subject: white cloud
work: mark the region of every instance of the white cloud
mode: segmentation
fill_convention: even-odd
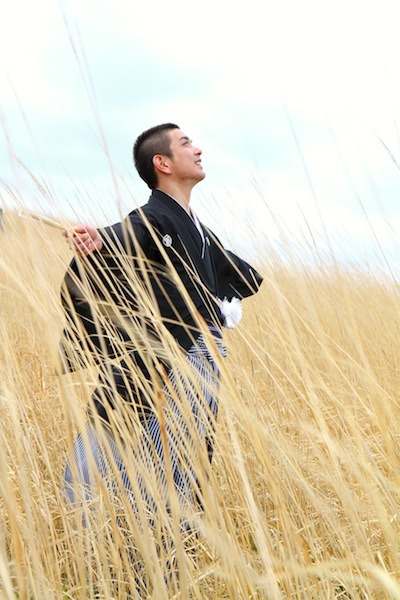
[[[396,1],[384,0],[379,3],[356,0],[338,0],[334,3],[313,0],[249,1],[245,4],[229,0],[205,0],[196,6],[184,0],[137,2],[125,0],[65,0],[62,4],[67,24],[56,0],[13,0],[0,22],[0,108],[15,151],[35,174],[52,182],[61,206],[68,210],[65,198],[82,214],[96,206],[115,219],[116,194],[102,145],[96,117],[85,86],[93,84],[105,135],[118,172],[132,173],[131,147],[134,137],[149,125],[167,120],[177,121],[203,149],[208,176],[204,186],[211,206],[213,193],[235,204],[235,216],[240,215],[238,228],[230,218],[231,230],[237,234],[250,206],[261,212],[266,228],[275,235],[274,224],[255,199],[250,177],[255,176],[273,210],[277,209],[290,231],[301,227],[300,205],[313,227],[320,228],[319,210],[332,230],[339,230],[342,222],[361,239],[366,231],[355,191],[375,220],[398,217],[397,196],[399,171],[376,136],[380,137],[400,163],[400,140],[396,125],[400,103],[400,82],[397,75],[400,40],[397,30]],[[290,124],[290,117],[317,195],[318,208],[309,188]],[[146,197],[146,189],[133,174],[129,184],[136,197]],[[75,191],[76,182],[94,195],[93,207],[85,194]],[[26,119],[22,116],[8,80],[10,76]],[[3,165],[9,159],[6,145],[0,155]],[[4,176],[13,179],[12,169]]]

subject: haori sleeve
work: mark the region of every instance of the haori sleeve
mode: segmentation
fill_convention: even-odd
[[[225,249],[218,238],[209,230],[211,250],[217,277],[218,296],[221,298],[225,297],[229,299],[233,297],[244,298],[252,295],[256,293],[261,285],[263,278],[254,267],[232,252]]]
[[[107,350],[105,350],[104,335],[98,325],[92,301],[95,292],[93,281],[90,276],[90,272],[87,268],[88,258],[74,258],[70,264],[63,280],[60,293],[65,320],[65,324],[60,341],[60,356],[64,373],[89,366],[92,358],[98,364],[100,354],[108,354]]]
[[[116,355],[115,340],[124,337],[124,331],[120,324],[122,311],[132,310],[136,307],[138,279],[135,275],[144,267],[145,261],[138,258],[139,254],[149,247],[149,233],[142,220],[135,217],[132,223],[124,221],[99,230],[103,243],[101,250],[96,250],[83,257],[76,256],[70,264],[61,287],[61,299],[66,322],[61,341],[61,354],[65,371],[72,371],[78,368],[88,366],[89,362],[101,363],[106,358],[112,358]]]

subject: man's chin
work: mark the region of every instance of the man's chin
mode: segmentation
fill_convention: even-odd
[[[203,180],[206,176],[205,172],[201,171],[203,172],[198,173],[196,179],[194,181],[194,185],[195,185]]]

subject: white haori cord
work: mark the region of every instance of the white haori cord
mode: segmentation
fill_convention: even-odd
[[[218,298],[221,313],[224,319],[224,327],[231,329],[235,328],[240,321],[242,317],[242,308],[241,301],[237,297],[233,297],[230,301],[226,297],[222,300]]]

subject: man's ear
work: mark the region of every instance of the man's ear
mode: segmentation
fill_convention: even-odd
[[[155,167],[156,171],[159,171],[165,174],[170,174],[171,172],[169,164],[168,158],[162,155],[156,154],[158,155],[154,155],[153,159],[152,159],[154,167]]]

